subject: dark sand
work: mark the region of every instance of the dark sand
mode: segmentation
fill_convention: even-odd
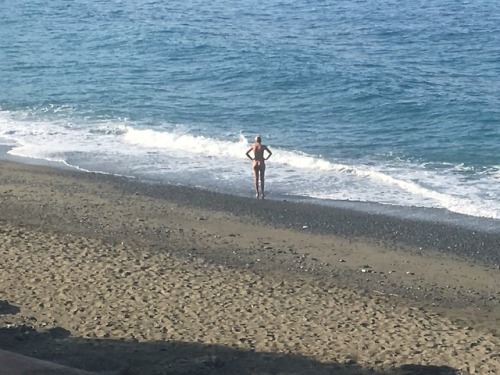
[[[485,374],[500,373],[500,245],[500,235],[436,222],[415,221],[331,207],[237,197],[183,187],[142,183],[123,178],[5,162],[0,162],[0,234],[3,238],[0,285],[0,348],[102,374],[432,374],[458,373]]]

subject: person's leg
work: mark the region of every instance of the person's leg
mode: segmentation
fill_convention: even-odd
[[[257,199],[259,196],[259,170],[258,165],[254,164],[253,168],[254,172],[254,186]]]
[[[260,180],[261,186],[262,198],[264,198],[265,194],[265,167],[262,167],[260,171]]]

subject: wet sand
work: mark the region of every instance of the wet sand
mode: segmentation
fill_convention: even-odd
[[[0,165],[0,255],[0,348],[100,374],[453,374],[494,374],[500,372],[500,235],[439,223],[412,221],[330,207],[229,196],[185,187],[151,184],[99,174],[81,173],[2,161]]]

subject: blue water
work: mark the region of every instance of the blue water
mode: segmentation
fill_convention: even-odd
[[[322,202],[353,202],[375,204],[380,208],[417,207],[473,217],[500,219],[500,6],[487,0],[384,1],[238,1],[96,1],[42,1],[4,0],[0,2],[0,142],[13,146],[10,154],[21,157],[55,161],[84,170],[131,176],[147,180],[191,185],[238,195],[253,196],[251,168],[244,152],[257,133],[275,154],[268,162],[266,190],[270,199],[301,199]]]

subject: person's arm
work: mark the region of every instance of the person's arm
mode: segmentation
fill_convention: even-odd
[[[253,147],[251,147],[247,150],[246,155],[250,160],[254,160],[255,159],[250,156],[250,152],[254,151],[253,150]]]
[[[267,160],[271,157],[272,153],[268,147],[266,146],[265,150],[268,152],[268,156],[264,159]]]

